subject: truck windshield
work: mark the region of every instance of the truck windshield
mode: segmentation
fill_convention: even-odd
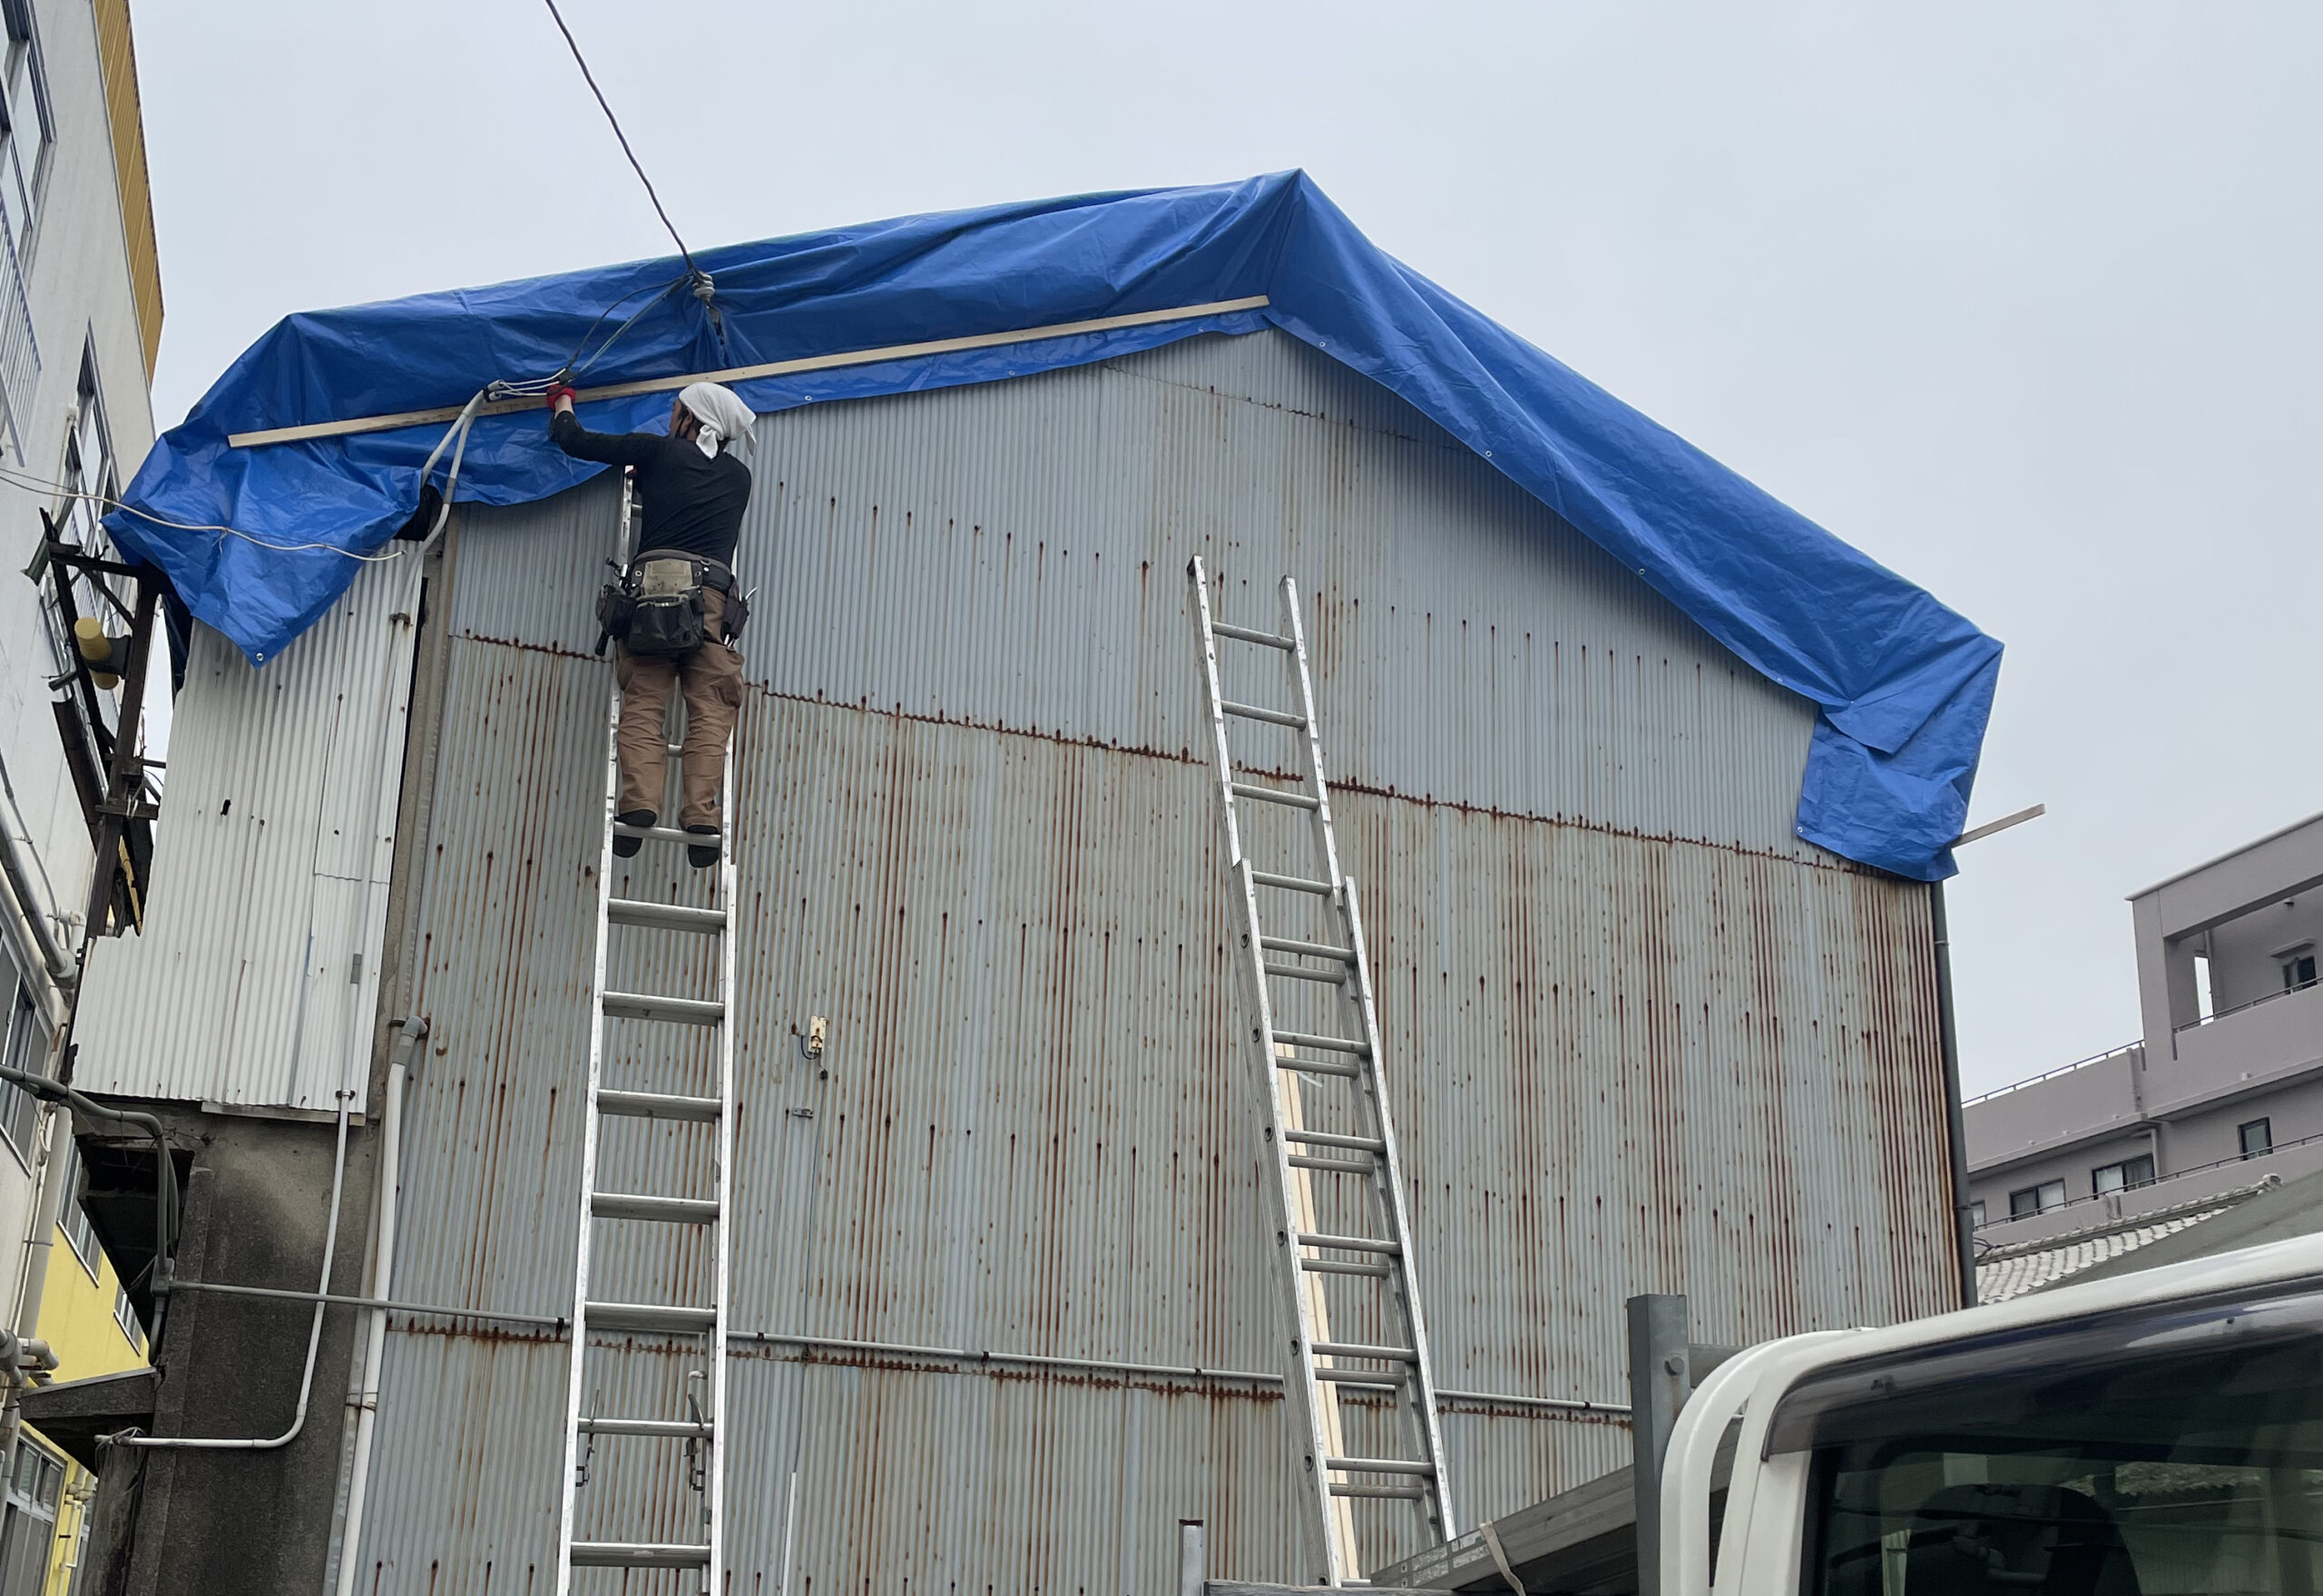
[[[1773,1448],[1814,1453],[1801,1596],[2323,1596],[2323,1295],[2308,1286],[2266,1300],[2179,1305],[1836,1370],[1797,1390],[1779,1412]]]

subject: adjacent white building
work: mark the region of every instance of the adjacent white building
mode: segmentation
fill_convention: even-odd
[[[2143,1034],[2112,1051],[1965,1102],[1972,1200],[1981,1208],[1978,1243],[1987,1255],[2048,1239],[2142,1233],[2275,1176],[2287,1180],[2323,1168],[2323,983],[2318,983],[2318,946],[2323,945],[2323,815],[2314,816],[2132,895]]]
[[[86,576],[60,592],[60,569],[46,557],[49,535],[103,553],[95,505],[71,494],[113,492],[154,436],[147,388],[162,324],[161,291],[127,0],[0,0],[0,998],[7,1006],[0,1063],[41,1068],[65,1013],[91,890],[96,818],[89,776],[103,767],[121,695],[73,679],[76,656],[63,622],[64,609],[103,614],[114,636],[129,628]],[[70,1141],[15,1088],[0,1084],[0,1236],[32,1235],[43,1165],[65,1161]],[[30,1268],[14,1260],[0,1271],[0,1322],[15,1325]],[[132,824],[126,840],[124,915],[137,914],[137,861],[151,856],[143,825]],[[166,661],[154,659],[153,694],[168,693]],[[108,578],[115,598],[130,601],[134,583]]]

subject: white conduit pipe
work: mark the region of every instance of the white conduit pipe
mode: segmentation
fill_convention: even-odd
[[[337,1596],[353,1596],[356,1584],[387,1327],[387,1311],[377,1308],[370,1313],[358,1405],[357,1433],[338,1558]],[[426,1023],[416,1016],[404,1022],[388,1072],[381,1136],[381,1170],[370,1296],[387,1298],[392,1286],[399,1175],[401,1122],[410,1054],[426,1035]]]
[[[280,1435],[270,1438],[155,1437],[127,1431],[99,1437],[101,1444],[158,1450],[262,1451],[282,1449],[299,1437],[307,1417],[327,1303],[316,1302],[311,1321],[309,1345],[296,1409],[289,1427]],[[335,1254],[345,1170],[351,1091],[339,1090],[333,1180],[318,1293],[328,1291]]]

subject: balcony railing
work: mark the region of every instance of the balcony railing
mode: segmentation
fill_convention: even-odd
[[[2174,1027],[2173,1034],[2193,1030],[2323,985],[2323,982],[2310,981],[2267,993],[2259,997]]]
[[[19,460],[23,460],[41,367],[15,228],[0,225],[0,398],[4,398],[11,443]]]
[[[1964,1101],[1963,1108],[1970,1107],[2122,1057],[2142,1047],[2142,1042],[2132,1042],[2101,1053],[1994,1090]]]

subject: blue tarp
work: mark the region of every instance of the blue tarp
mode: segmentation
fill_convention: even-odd
[[[150,455],[124,496],[133,509],[184,524],[228,525],[271,543],[327,545],[291,553],[116,512],[106,524],[120,546],[162,567],[190,610],[263,664],[323,614],[358,570],[339,550],[376,552],[414,512],[419,467],[445,431],[443,425],[236,450],[229,434],[459,405],[489,379],[544,377],[567,363],[594,321],[598,341],[641,305],[647,309],[580,381],[593,386],[1269,296],[1264,309],[737,384],[755,410],[978,382],[1094,361],[1209,330],[1280,328],[1402,396],[1610,552],[1755,669],[1820,706],[1798,818],[1799,835],[1849,858],[1921,880],[1952,874],[1947,843],[1961,831],[1998,670],[2001,646],[1955,612],[1374,247],[1302,172],[1211,187],[1123,192],[913,217],[699,253],[715,281],[721,330],[683,289],[652,300],[680,270],[667,259],[286,318],[244,353]],[[537,410],[476,422],[457,489],[461,502],[514,504],[555,494],[596,472],[550,446]],[[583,406],[588,425],[608,430],[657,426],[670,399],[660,394]]]

